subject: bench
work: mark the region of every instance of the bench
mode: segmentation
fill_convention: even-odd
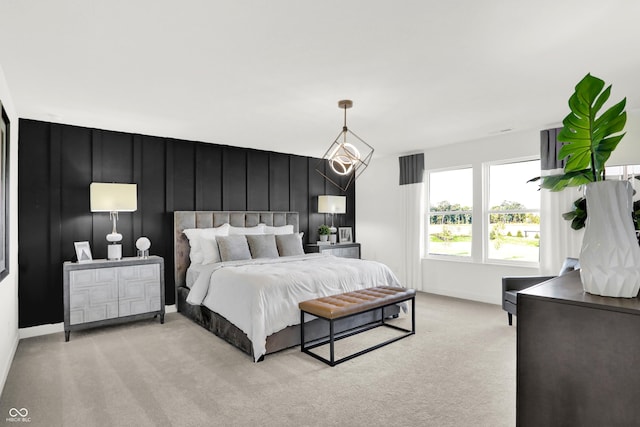
[[[374,287],[346,293],[299,302],[299,307],[301,314],[301,351],[333,367],[337,364],[351,359],[411,335],[415,334],[415,290],[396,287]],[[341,339],[375,328],[383,325],[406,333],[337,360],[334,356],[334,342]],[[385,322],[384,308],[396,304],[411,300],[411,313],[412,323],[411,330],[399,327]],[[380,319],[365,325],[345,331],[339,334],[334,334],[334,322],[345,318],[380,309]],[[329,336],[313,342],[307,343],[305,339],[305,314],[309,314],[329,321]],[[310,350],[329,343],[329,360],[311,351]]]

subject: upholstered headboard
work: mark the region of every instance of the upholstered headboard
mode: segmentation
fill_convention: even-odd
[[[207,228],[216,227],[228,223],[233,226],[240,227],[252,227],[262,223],[271,226],[293,225],[295,232],[299,232],[299,212],[243,211],[174,211],[174,245],[175,279],[176,288],[185,285],[186,271],[190,263],[189,254],[190,249],[188,240],[182,230],[193,228]]]

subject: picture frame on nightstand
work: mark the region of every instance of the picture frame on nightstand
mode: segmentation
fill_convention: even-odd
[[[338,230],[339,239],[339,243],[352,243],[352,228],[350,227],[339,227]]]
[[[75,249],[78,262],[80,263],[92,261],[92,256],[90,246],[88,241],[81,241],[79,242],[74,242]]]

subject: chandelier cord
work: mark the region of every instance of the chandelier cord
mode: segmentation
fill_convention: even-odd
[[[347,131],[346,117],[347,115],[347,107],[345,104],[344,109],[344,122],[343,131]]]
[[[345,104],[343,108],[344,108],[344,116],[343,135],[343,140],[346,145],[347,137],[347,130],[348,132],[347,123],[347,105]]]

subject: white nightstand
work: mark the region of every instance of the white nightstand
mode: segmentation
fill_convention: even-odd
[[[160,316],[160,324],[164,323],[165,306],[164,285],[164,259],[158,256],[151,256],[147,258],[130,257],[115,261],[105,260],[96,260],[85,262],[64,262],[63,267],[64,307],[64,319],[65,341],[69,341],[71,331],[120,323],[145,318]]]

